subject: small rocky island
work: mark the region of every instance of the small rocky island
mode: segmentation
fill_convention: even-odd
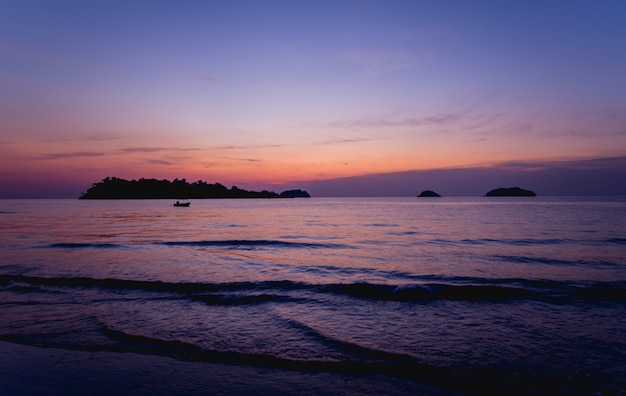
[[[189,184],[185,179],[164,180],[151,179],[127,180],[115,177],[108,177],[99,182],[94,184],[78,199],[207,199],[234,198],[292,198],[297,195],[311,197],[306,191],[298,190],[289,190],[280,194],[265,190],[259,192],[246,190],[233,186],[229,189],[225,186],[219,183],[210,184],[201,180]]]
[[[536,196],[536,193],[532,191],[523,189],[518,187],[511,187],[507,188],[500,188],[494,189],[486,193],[484,197],[505,197],[526,196]]]
[[[441,197],[441,195],[431,190],[425,190],[421,192],[417,197],[421,198],[428,197]]]

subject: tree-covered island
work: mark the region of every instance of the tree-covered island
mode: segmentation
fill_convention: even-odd
[[[299,189],[295,189],[293,190],[289,190],[283,191],[280,195],[282,196],[280,197],[297,198],[311,198],[310,194],[306,191]]]
[[[259,192],[246,190],[233,186],[229,189],[225,186],[219,183],[210,184],[201,180],[189,184],[185,179],[164,180],[151,179],[127,180],[115,177],[107,177],[101,181],[92,185],[79,199],[206,199],[235,198],[293,198],[291,194],[280,194],[265,190]]]
[[[536,196],[535,192],[517,187],[511,187],[507,188],[499,188],[491,190],[485,194],[485,197],[503,197],[526,196]]]

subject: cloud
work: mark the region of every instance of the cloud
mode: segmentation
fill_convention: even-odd
[[[139,153],[137,152],[146,153],[161,152],[167,150],[163,148],[151,147],[131,147],[133,148],[128,148],[120,149],[119,151],[126,153]]]
[[[292,126],[296,128],[311,128],[318,129],[322,128],[350,130],[369,130],[397,128],[437,127],[444,128],[448,131],[478,130],[477,131],[496,122],[503,115],[499,114],[480,114],[471,109],[463,109],[461,110],[453,111],[436,114],[398,118],[384,117],[362,118],[313,123],[313,122]],[[350,138],[340,138],[336,141],[331,143],[350,143],[376,139],[369,136],[364,137]],[[320,142],[320,144],[328,144],[325,142]]]
[[[609,157],[585,159],[568,160],[542,161],[535,162],[513,161],[503,162],[497,166],[507,169],[529,170],[552,169],[592,170],[626,168],[626,156],[619,156],[617,157]]]
[[[216,78],[205,76],[203,77],[201,77],[200,80],[201,81],[205,83],[212,84],[217,83],[219,80]]]
[[[305,146],[310,146],[314,145],[319,146],[356,143],[372,141],[376,140],[380,140],[379,138],[361,137],[331,137],[326,140],[316,141]]]
[[[125,153],[152,153],[157,152],[186,151],[199,151],[202,149],[196,148],[177,148],[155,147],[129,147],[118,150]]]
[[[424,132],[457,134],[467,137],[469,142],[484,140],[491,136],[508,137],[557,138],[568,138],[585,139],[603,136],[626,136],[626,109],[618,108],[605,108],[586,110],[568,108],[535,110],[530,113],[506,106],[506,100],[501,100],[500,95],[495,94],[444,112],[420,114],[419,109],[415,109],[413,115],[409,112],[399,116],[379,115],[365,118],[343,119],[320,122],[305,123],[296,127],[301,128],[319,128],[358,130],[390,130],[394,128],[418,128]]]
[[[459,121],[463,116],[463,112],[458,112],[454,113],[447,113],[436,115],[421,117],[413,117],[396,120],[383,118],[367,119],[336,121],[327,123],[326,126],[336,128],[367,128],[390,127],[409,127],[435,125],[448,125]]]
[[[70,152],[66,153],[58,153],[42,154],[34,159],[41,160],[49,160],[66,159],[70,158],[91,157],[98,157],[105,156],[105,153],[97,152]]]
[[[247,149],[270,148],[279,148],[286,147],[294,145],[280,144],[258,144],[254,145],[234,145],[214,146],[209,149],[216,150],[232,150]]]
[[[566,161],[544,161],[534,162],[514,161],[488,166],[482,166],[418,170],[347,177],[314,181],[303,181],[289,183],[305,189],[315,196],[416,196],[421,190],[430,189],[436,191],[445,196],[481,196],[491,189],[499,187],[519,186],[533,190],[540,196],[557,196],[610,195],[621,196],[626,195],[626,184],[618,182],[626,179],[626,156],[585,159]]]
[[[162,160],[151,159],[143,161],[146,163],[158,165],[174,165],[173,163],[163,160]]]
[[[72,136],[64,137],[50,138],[42,140],[42,142],[49,143],[77,142],[90,141],[103,141],[118,140],[123,138],[118,135],[113,133],[96,133],[92,134],[88,134],[83,136]]]
[[[263,162],[263,160],[254,158],[244,158],[230,157],[222,156],[217,158],[230,161],[234,161],[253,162],[258,163]]]
[[[99,152],[75,151],[77,152],[51,153],[43,154],[36,157],[33,159],[40,160],[53,160],[74,158],[87,157],[100,157],[112,154],[111,153]],[[134,153],[150,153],[165,152],[198,151],[198,148],[175,148],[153,147],[131,147],[127,148],[123,148],[116,151],[117,152],[133,154]],[[151,163],[171,165],[171,163],[161,160],[147,160],[147,162],[154,161]]]
[[[468,120],[468,125],[465,125],[462,129],[467,132],[476,131],[482,131],[486,127],[493,125],[499,119],[504,115],[501,113],[496,113],[492,114],[481,114],[477,116],[472,119]]]
[[[380,140],[380,138],[364,137],[353,137],[331,136],[326,139],[303,142],[304,143],[278,144],[266,144],[244,145],[228,145],[211,147],[210,149],[223,151],[236,150],[260,149],[271,148],[301,147],[323,146],[342,144],[346,144],[364,142],[376,140]]]
[[[170,151],[169,149],[158,147],[132,147],[128,148],[120,149],[119,151],[126,153],[152,153],[157,152]]]

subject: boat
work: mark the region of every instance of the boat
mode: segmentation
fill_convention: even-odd
[[[177,202],[173,204],[173,206],[178,207],[189,207],[191,202],[190,202],[187,200],[183,200],[182,202],[180,201],[175,201]]]

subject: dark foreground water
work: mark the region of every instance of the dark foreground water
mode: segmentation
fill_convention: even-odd
[[[188,208],[174,208],[169,201],[0,200],[0,394],[55,393],[179,393],[200,394],[291,393],[484,394],[488,392],[515,394],[622,394],[626,388],[626,198],[496,198],[382,199],[197,200]]]

